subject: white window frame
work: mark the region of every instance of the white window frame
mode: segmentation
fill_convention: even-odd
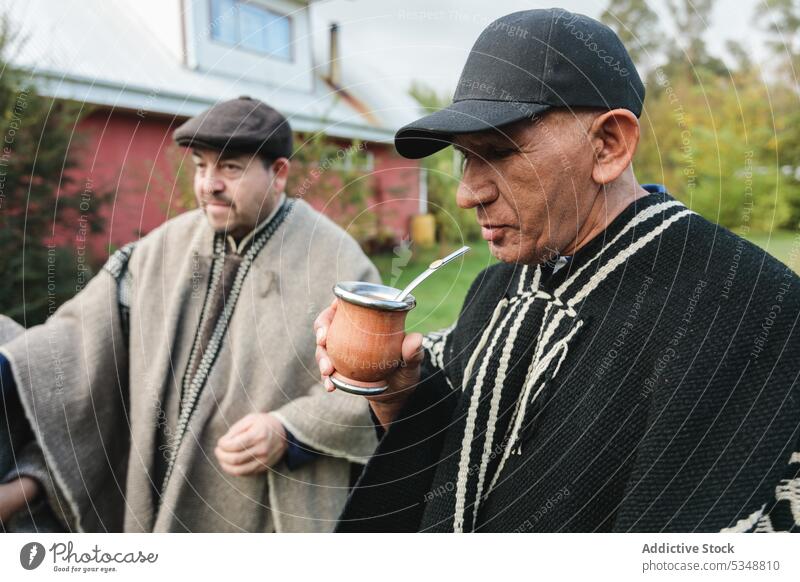
[[[244,86],[236,91],[257,96],[258,91],[246,86],[255,83],[286,91],[313,92],[316,86],[311,38],[311,20],[307,5],[293,0],[257,0],[258,5],[278,14],[289,16],[292,28],[292,60],[285,59],[212,38],[211,3],[207,0],[184,0],[184,29],[185,63],[188,68],[215,77],[224,77]],[[222,18],[224,12],[216,17]]]
[[[295,50],[295,25],[292,16],[274,7],[256,1],[248,0],[233,0],[235,5],[239,4],[253,7],[287,20],[289,27],[289,44],[288,46],[289,54],[288,58],[282,55],[258,50],[244,45],[241,40],[241,30],[238,30],[238,40],[234,43],[230,43],[224,40],[214,37],[214,23],[213,4],[216,0],[207,0],[208,34],[208,40],[212,43],[242,51],[262,57],[271,58],[290,63],[294,63],[296,59]],[[236,24],[238,29],[239,24],[238,13],[236,16]]]

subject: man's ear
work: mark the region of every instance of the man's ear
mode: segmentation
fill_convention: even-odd
[[[592,178],[596,183],[605,185],[611,183],[622,174],[631,163],[639,141],[640,133],[639,123],[634,113],[626,109],[615,109],[604,113],[595,118],[589,129],[589,136],[594,152],[594,165],[592,171]]]
[[[273,187],[279,192],[283,192],[288,178],[290,166],[290,162],[286,157],[281,157],[274,160],[270,168],[273,174]]]

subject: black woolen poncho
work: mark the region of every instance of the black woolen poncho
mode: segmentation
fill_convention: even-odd
[[[561,268],[501,264],[486,269],[474,282],[455,327],[427,338],[423,379],[400,417],[390,427],[348,501],[337,531],[671,531],[768,530],[797,528],[799,495],[800,359],[800,280],[791,270],[756,247],[694,213],[662,191],[636,201]]]

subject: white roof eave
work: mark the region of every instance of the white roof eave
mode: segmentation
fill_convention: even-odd
[[[187,117],[193,116],[213,105],[217,100],[167,91],[159,89],[100,81],[90,78],[38,69],[31,76],[37,88],[42,94],[59,99],[67,99],[99,106],[137,111]],[[391,144],[394,138],[393,130],[341,120],[323,120],[318,117],[296,112],[289,115],[290,122],[294,131],[309,132],[322,132],[333,137],[352,139]]]

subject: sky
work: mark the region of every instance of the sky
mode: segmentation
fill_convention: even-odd
[[[327,61],[328,50],[327,29],[332,21],[340,25],[340,45],[342,54],[349,66],[360,62],[379,72],[399,88],[407,88],[415,78],[435,88],[441,93],[451,94],[471,46],[484,27],[498,17],[519,10],[557,6],[598,18],[607,5],[609,0],[522,1],[516,0],[327,0],[312,3],[312,22],[316,54]],[[743,43],[755,61],[762,62],[768,55],[763,45],[764,36],[753,22],[756,12],[763,4],[762,0],[717,0],[711,26],[705,37],[711,52],[725,58],[725,40],[734,39]],[[660,15],[662,23],[670,23],[667,2],[650,0],[649,6]]]

